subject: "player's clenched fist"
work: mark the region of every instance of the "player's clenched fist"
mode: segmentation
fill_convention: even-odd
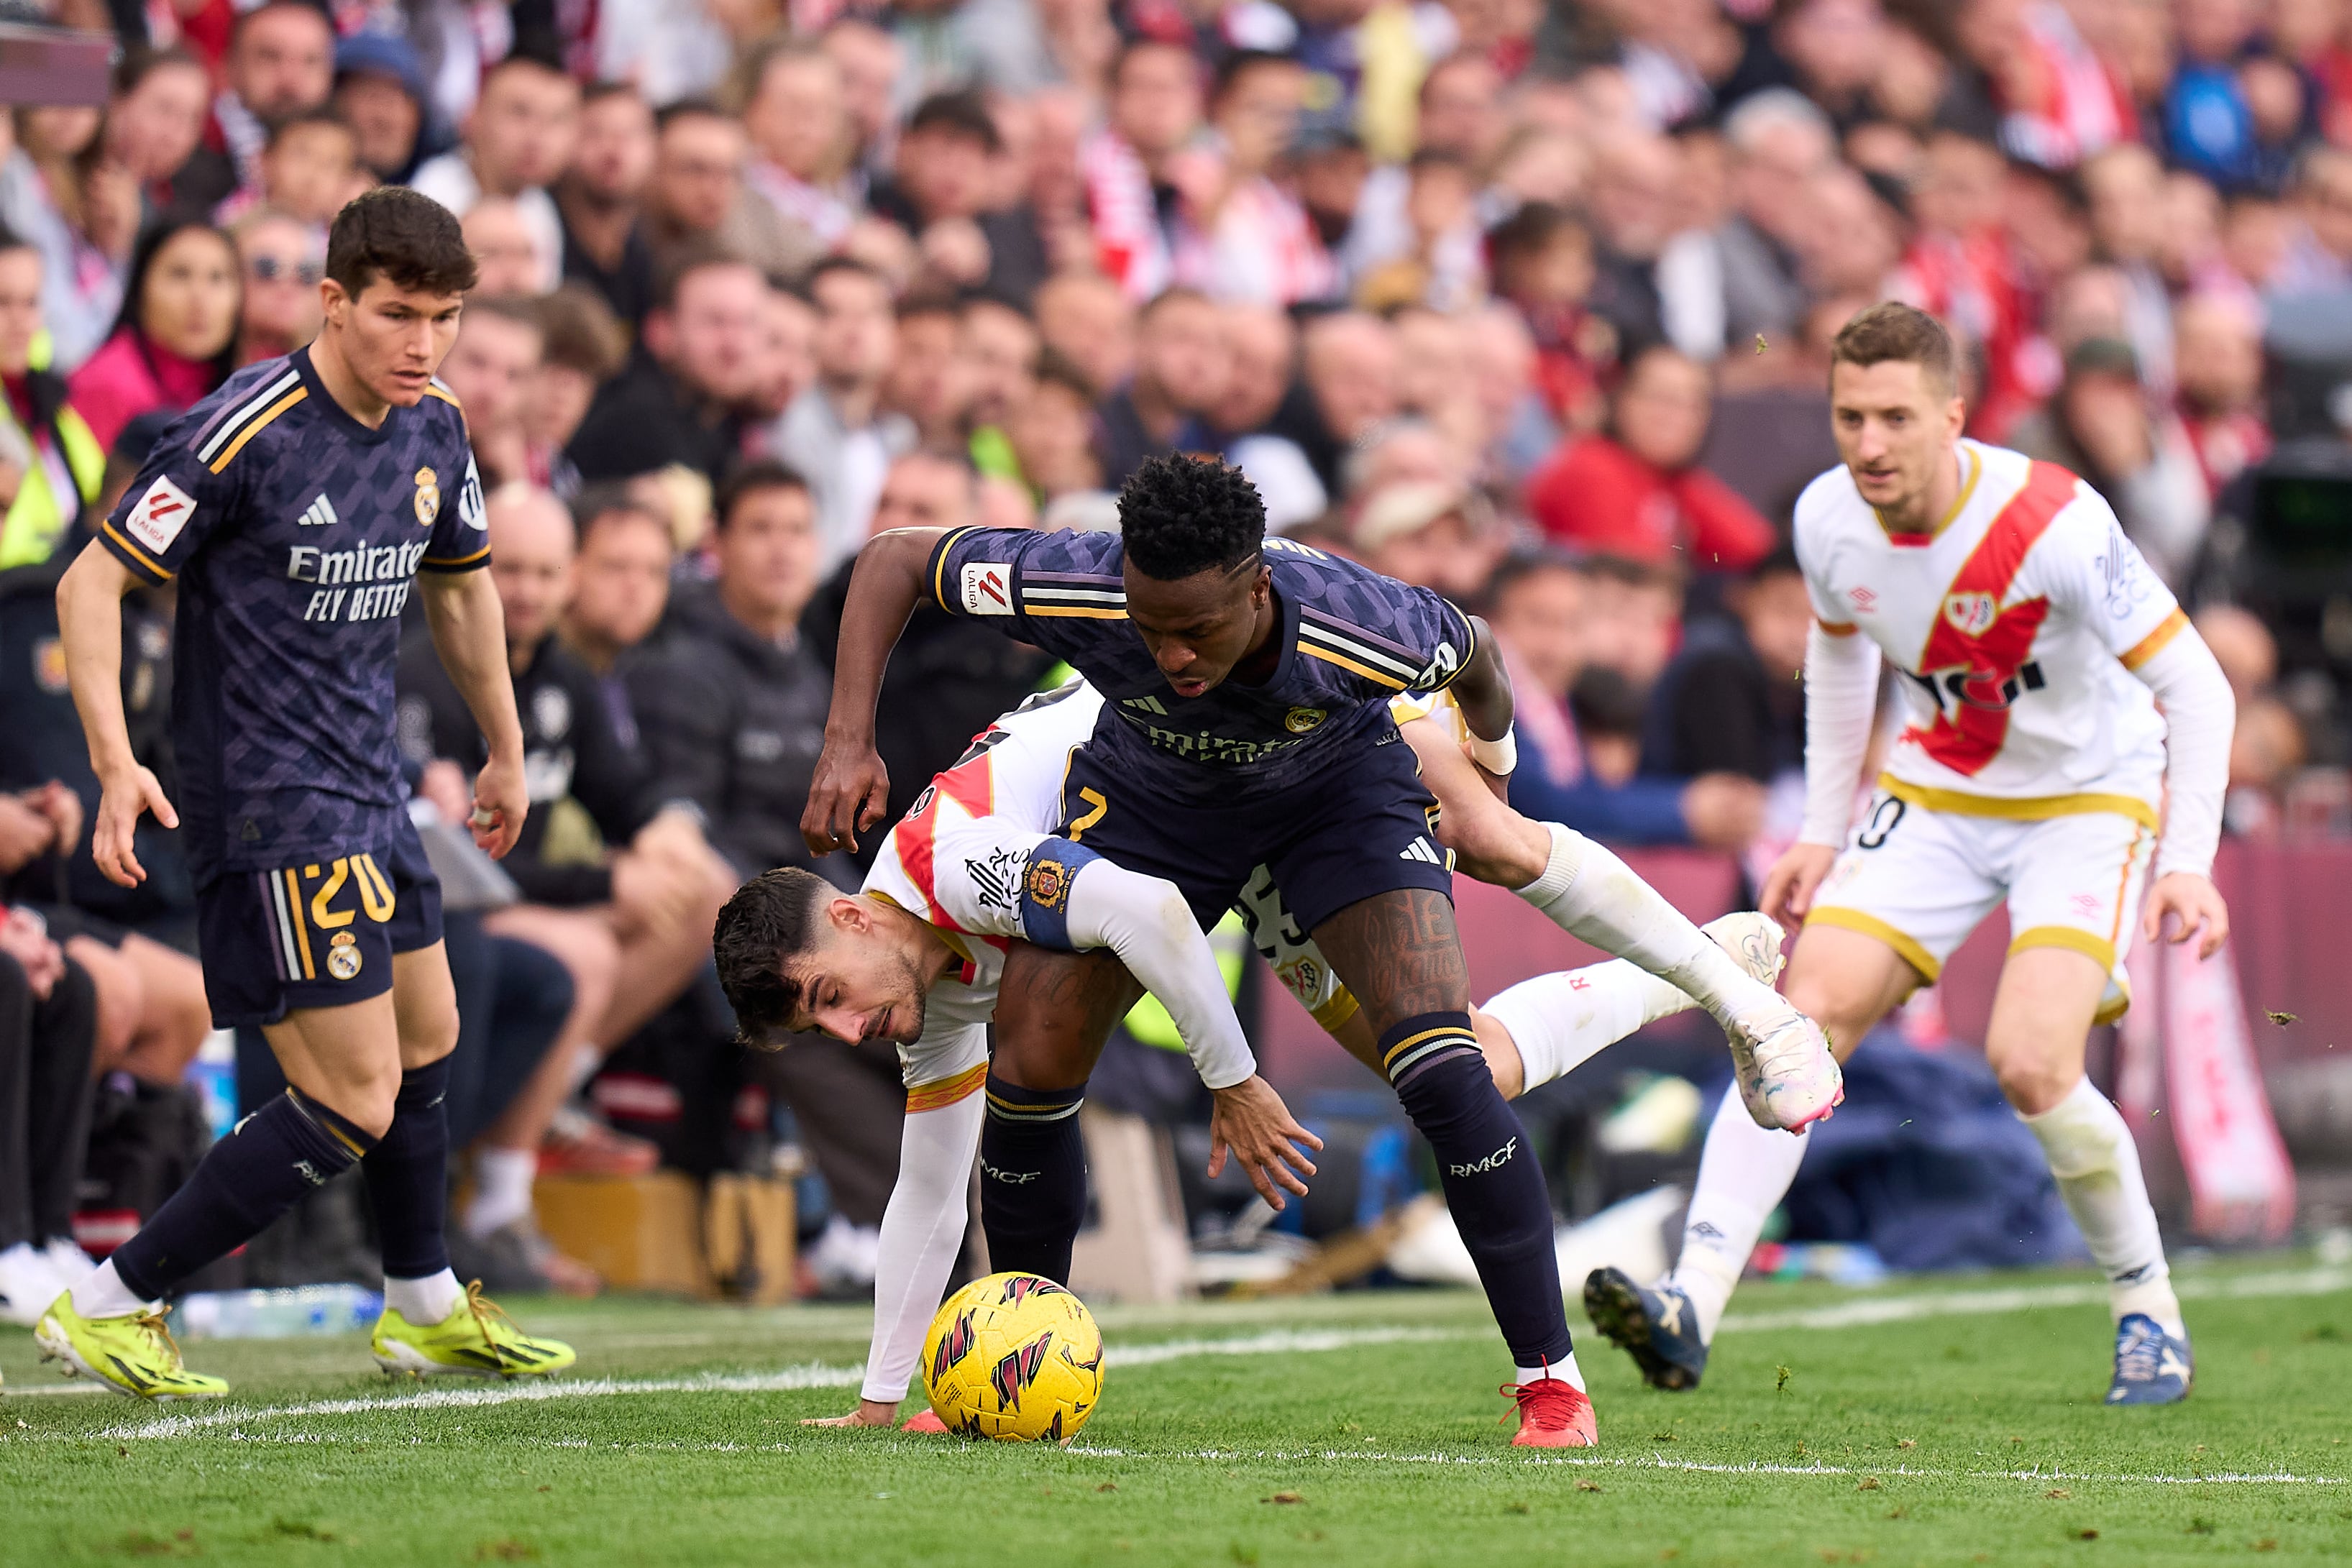
[[[494,754],[477,777],[470,825],[476,844],[495,858],[503,858],[516,844],[528,812],[528,793],[522,758],[519,752],[509,758]]]
[[[886,766],[871,744],[841,743],[828,738],[814,771],[802,825],[804,841],[813,854],[857,849],[857,835],[881,821],[887,810],[888,778]]]
[[[92,837],[93,857],[101,873],[117,884],[127,887],[139,886],[146,875],[134,852],[135,827],[142,813],[150,811],[165,828],[177,828],[180,821],[155,775],[144,767],[133,767],[105,779]]]
[[[1810,912],[1816,894],[1834,864],[1839,851],[1832,846],[1801,842],[1792,845],[1774,862],[1765,880],[1759,901],[1762,913],[1793,932]]]

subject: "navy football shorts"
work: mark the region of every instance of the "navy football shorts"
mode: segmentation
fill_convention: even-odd
[[[1192,791],[1164,787],[1169,768],[1198,769],[1174,758],[1150,768],[1106,752],[1099,736],[1074,752],[1063,786],[1061,834],[1131,871],[1163,878],[1178,886],[1203,930],[1212,927],[1236,901],[1257,865],[1272,871],[1285,905],[1307,933],[1348,905],[1393,890],[1421,888],[1452,896],[1452,854],[1436,844],[1434,800],[1422,783],[1416,756],[1391,725],[1370,733],[1328,767],[1276,788],[1237,782],[1227,791]]]
[[[274,1023],[292,1009],[343,1006],[383,994],[393,986],[393,955],[428,947],[442,938],[440,889],[413,825],[400,813],[387,850],[352,852],[273,870],[224,873],[197,890],[199,947],[205,988],[215,1028]]]

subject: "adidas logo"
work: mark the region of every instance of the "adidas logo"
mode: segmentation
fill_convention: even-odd
[[[298,526],[311,527],[331,525],[341,521],[327,495],[321,493],[298,518]]]
[[[1123,699],[1121,706],[1141,712],[1162,716],[1166,716],[1166,710],[1156,696],[1147,695],[1141,697]]]
[[[1443,865],[1445,859],[1431,844],[1425,836],[1417,836],[1400,853],[1400,859]]]

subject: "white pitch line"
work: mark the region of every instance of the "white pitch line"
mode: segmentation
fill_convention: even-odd
[[[857,1386],[863,1380],[863,1366],[810,1363],[763,1374],[709,1374],[663,1379],[576,1379],[561,1382],[436,1389],[383,1398],[345,1398],[257,1408],[220,1409],[106,1428],[89,1436],[103,1439],[175,1438],[271,1420],[421,1409],[477,1407],[522,1402],[663,1393],[758,1393]],[[2068,1283],[1999,1290],[1874,1298],[1804,1311],[1727,1317],[1724,1331],[1835,1329],[1952,1315],[1978,1315],[2095,1302],[2105,1299],[2102,1285]],[[1246,1336],[1162,1342],[1111,1350],[1111,1365],[1135,1367],[1204,1356],[1308,1354],[1376,1345],[1485,1338],[1484,1329],[1387,1327],[1359,1330],[1277,1330]],[[2352,1287],[2352,1269],[2325,1268],[2214,1279],[2178,1279],[2177,1293],[2192,1300],[2323,1294]],[[2184,1482],[2210,1478],[2145,1478]]]
[[[1760,1332],[1796,1329],[1832,1330],[1946,1316],[1980,1315],[2106,1302],[2107,1287],[2093,1281],[1968,1291],[1862,1299],[1829,1307],[1768,1313],[1727,1315],[1718,1332]],[[2326,1294],[2352,1288],[2352,1269],[2325,1268],[2305,1270],[2268,1272],[2221,1279],[2174,1276],[2175,1293],[2183,1299],[2237,1299]]]
[[[701,1375],[662,1379],[571,1379],[556,1382],[434,1389],[382,1398],[342,1398],[278,1406],[219,1409],[108,1428],[90,1435],[100,1439],[174,1438],[272,1420],[409,1410],[475,1407],[520,1402],[666,1393],[756,1393],[857,1386],[864,1379],[863,1364],[842,1366],[813,1363],[769,1373]],[[1483,1337],[1483,1331],[1389,1327],[1360,1330],[1273,1331],[1255,1335],[1149,1343],[1110,1352],[1112,1366],[1136,1366],[1203,1356],[1303,1354],[1400,1343]]]
[[[72,1382],[51,1386],[26,1387],[20,1385],[0,1388],[0,1405],[16,1398],[68,1396],[82,1396],[110,1392],[107,1388],[87,1382]]]
[[[1071,1458],[1120,1461],[1193,1461],[1226,1465],[1237,1462],[1545,1468],[1664,1471],[1708,1475],[1876,1479],[1882,1480],[2069,1482],[2126,1486],[2268,1485],[2331,1487],[2347,1484],[2345,1479],[2284,1472],[2219,1472],[2199,1475],[2074,1472],[2053,1469],[2011,1470],[1942,1469],[1902,1464],[1885,1466],[1813,1464],[1800,1466],[1762,1461],[1713,1462],[1678,1459],[1654,1453],[1645,1457],[1411,1453],[1326,1449],[1208,1449],[1165,1451],[1076,1444],[1063,1450]],[[603,1452],[788,1453],[797,1451],[794,1443],[688,1442],[652,1440],[596,1442],[569,1438],[523,1440],[553,1448]],[[955,1464],[977,1451],[977,1446],[919,1436],[892,1442],[893,1456]],[[310,1433],[257,1434],[239,1430],[226,1434],[228,1441],[283,1445],[333,1445],[346,1440]]]

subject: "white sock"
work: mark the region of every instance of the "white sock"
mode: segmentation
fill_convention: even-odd
[[[595,1045],[583,1042],[576,1048],[569,1069],[565,1098],[578,1094],[598,1070],[604,1059],[604,1051]]]
[[[1581,1392],[1587,1387],[1572,1350],[1566,1357],[1547,1366],[1534,1367],[1520,1365],[1515,1367],[1515,1380],[1521,1385],[1534,1384],[1547,1377],[1559,1378]]]
[[[1509,988],[1484,1004],[1480,1009],[1504,1025],[1521,1055],[1526,1090],[1564,1076],[1602,1050],[1646,1024],[1696,1006],[1688,994],[1623,959],[1575,970],[1541,975]]]
[[[2056,1105],[2042,1114],[2021,1117],[2040,1141],[2063,1197],[2095,1261],[2109,1278],[2113,1317],[2145,1312],[2175,1337],[2187,1337],[2179,1302],[2170,1285],[2157,1220],[2147,1192],[2137,1148],[2126,1122],[2103,1094],[2085,1077]]]
[[[1710,1342],[1765,1223],[1795,1178],[1811,1136],[1759,1128],[1748,1115],[1737,1092],[1727,1090],[1708,1129],[1677,1264],[1664,1282],[1685,1293],[1697,1315],[1700,1338]]]
[[[383,1295],[386,1311],[398,1312],[410,1324],[420,1327],[442,1323],[464,1299],[465,1291],[451,1269],[446,1268],[436,1274],[422,1279],[405,1280],[386,1276]]]
[[[1558,823],[1545,823],[1553,845],[1546,871],[1537,881],[1516,892],[1570,935],[1617,957],[1625,958],[1685,992],[1727,1028],[1735,1019],[1755,1008],[1773,1005],[1774,992],[1753,977],[1610,850]]]
[[[74,1312],[85,1319],[113,1318],[147,1311],[152,1304],[132,1293],[121,1280],[112,1262],[110,1259],[70,1289]]]
[[[532,1186],[536,1174],[538,1158],[536,1150],[486,1146],[476,1151],[473,1165],[475,1189],[465,1212],[464,1228],[468,1236],[479,1239],[532,1213]]]

